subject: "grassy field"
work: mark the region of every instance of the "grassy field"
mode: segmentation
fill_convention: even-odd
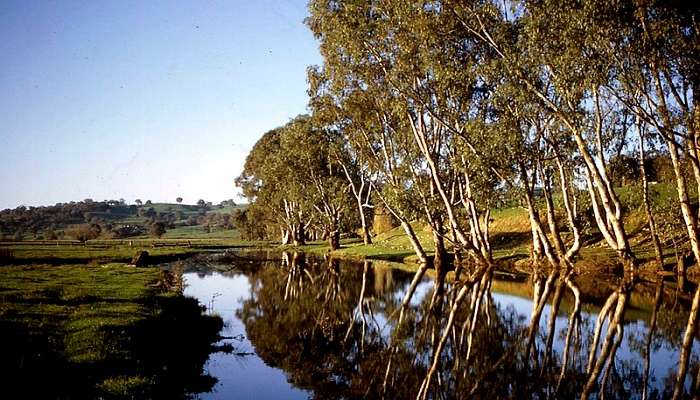
[[[89,241],[85,244],[67,241],[40,241],[0,242],[0,265],[6,264],[42,263],[46,264],[97,263],[116,262],[129,263],[134,255],[142,251],[147,251],[153,263],[162,262],[185,258],[192,255],[207,252],[214,252],[229,248],[268,246],[268,242],[251,242],[229,239],[199,239],[163,239],[97,240]]]
[[[211,231],[207,231],[206,227],[197,225],[193,226],[187,226],[183,225],[166,231],[162,238],[169,239],[228,239],[230,240],[238,238],[237,232],[234,230],[212,229]],[[142,236],[139,238],[143,238],[146,236]]]
[[[157,269],[144,269],[112,264],[100,266],[4,266],[0,275],[0,352],[3,356],[2,370],[3,390],[10,394],[17,388],[26,398],[139,398],[155,396],[180,397],[187,391],[210,388],[213,379],[202,375],[202,367],[222,325],[221,319],[203,315],[196,301],[158,287],[163,274]]]

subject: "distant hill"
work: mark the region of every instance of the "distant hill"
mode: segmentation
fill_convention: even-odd
[[[21,206],[16,208],[0,211],[0,240],[35,240],[78,239],[82,237],[108,239],[152,237],[158,230],[153,225],[166,229],[163,238],[238,238],[234,223],[233,212],[246,209],[247,205],[236,205],[230,200],[219,205],[205,204],[195,205],[172,203],[159,203],[127,204],[123,201],[94,201],[88,199],[78,202],[60,203],[52,206],[30,207]]]

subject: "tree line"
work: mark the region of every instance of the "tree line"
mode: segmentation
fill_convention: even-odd
[[[214,228],[230,230],[235,229],[236,210],[231,213],[222,212],[208,213],[215,208],[233,207],[237,204],[232,200],[224,200],[216,207],[210,202],[200,199],[196,205],[160,206],[160,211],[156,211],[153,203],[149,200],[143,201],[136,199],[134,204],[127,204],[124,199],[99,201],[87,199],[78,202],[58,203],[52,206],[27,207],[23,206],[0,211],[0,240],[22,240],[28,238],[47,240],[67,238],[83,241],[100,238],[120,239],[145,235],[160,237],[169,229],[175,228],[179,225],[195,226],[202,225],[208,232]]]

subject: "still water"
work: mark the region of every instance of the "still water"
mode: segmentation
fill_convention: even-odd
[[[180,266],[186,283],[185,294],[194,297],[225,320],[222,343],[234,345],[233,353],[213,353],[205,365],[206,372],[218,380],[212,392],[194,395],[200,399],[413,398],[580,398],[669,398],[673,393],[688,314],[684,301],[673,296],[673,290],[656,284],[622,286],[613,279],[594,283],[543,274],[525,279],[504,279],[487,272],[463,283],[438,285],[430,276],[419,279],[411,296],[407,296],[414,274],[387,266],[310,258],[300,254],[236,256],[233,261],[193,262]],[[697,343],[686,351],[691,363],[682,390],[693,392],[700,351]]]

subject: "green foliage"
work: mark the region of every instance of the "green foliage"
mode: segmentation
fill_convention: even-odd
[[[241,233],[241,237],[246,240],[262,240],[266,238],[265,223],[264,224],[265,216],[257,206],[246,210],[235,210],[232,216],[233,223],[238,231]]]
[[[265,231],[278,235],[280,228],[292,233],[297,241],[303,241],[306,234],[303,229],[314,228],[329,233],[340,230],[344,215],[352,202],[341,167],[334,159],[333,146],[336,142],[337,136],[336,132],[317,127],[314,121],[307,116],[299,116],[283,127],[267,132],[256,144],[246,160],[243,173],[237,178],[236,182],[251,203],[246,219],[253,218],[259,223],[266,225]],[[256,236],[263,230],[259,229],[255,232],[249,231],[252,236]],[[239,215],[240,223],[245,224],[241,215]],[[268,218],[261,218],[264,214]]]

